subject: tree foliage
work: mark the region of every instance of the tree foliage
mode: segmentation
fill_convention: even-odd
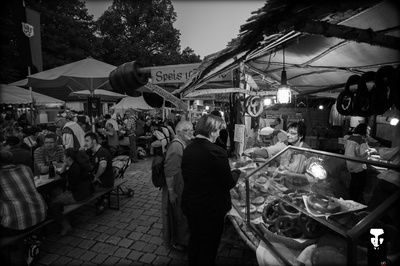
[[[114,0],[112,4],[97,21],[97,34],[101,41],[101,50],[103,59],[112,64],[119,65],[125,62],[136,60],[147,66],[173,64],[199,62],[200,58],[188,47],[181,54],[180,49],[179,31],[173,27],[176,17],[173,6],[170,0],[154,0],[146,1],[134,0],[130,1],[122,0]]]
[[[83,0],[25,0],[26,5],[40,13],[43,66],[44,70],[70,63],[90,56],[99,60],[116,65],[135,60],[146,66],[200,62],[200,58],[189,46],[180,53],[180,32],[172,26],[177,18],[171,0],[115,0],[108,10],[95,22],[87,9]],[[0,78],[2,83],[8,83],[25,78],[27,74],[26,37],[21,37],[21,20],[22,0],[6,1],[2,7],[2,15],[0,19],[0,45],[1,57]]]

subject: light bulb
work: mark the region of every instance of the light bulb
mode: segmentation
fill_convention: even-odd
[[[323,105],[319,105],[318,109],[321,110],[325,109],[324,108],[324,106]]]
[[[391,118],[390,121],[390,125],[395,126],[398,124],[399,120],[398,118]]]
[[[205,110],[209,111],[207,110],[209,110],[209,106],[205,106]]]
[[[265,98],[264,101],[264,105],[267,106],[271,105],[272,103],[272,99],[270,98]]]
[[[281,86],[283,87],[279,87],[277,93],[277,99],[278,103],[286,104],[291,102],[291,91],[289,87],[287,86]]]

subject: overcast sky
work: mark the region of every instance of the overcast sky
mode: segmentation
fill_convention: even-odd
[[[228,42],[232,39],[236,37],[239,32],[240,26],[245,23],[247,18],[251,17],[251,12],[256,10],[264,5],[265,0],[207,0],[172,0],[177,17],[177,20],[174,25],[181,33],[180,39],[182,49],[188,46],[203,58],[205,56],[213,53],[225,48]],[[97,19],[111,4],[113,0],[87,0],[86,5],[90,13]]]

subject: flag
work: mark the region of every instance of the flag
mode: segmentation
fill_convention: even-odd
[[[37,72],[41,72],[43,69],[42,53],[41,44],[40,18],[40,13],[32,9],[25,7],[26,23],[23,22],[23,31],[25,35],[29,38],[29,44],[30,48],[31,60],[33,66]]]

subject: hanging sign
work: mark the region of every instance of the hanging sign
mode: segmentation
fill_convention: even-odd
[[[186,83],[196,72],[201,63],[196,63],[192,64],[168,65],[167,66],[153,67],[150,68],[151,74],[151,82],[154,84],[181,84]],[[231,80],[232,76],[230,71],[225,73],[221,74],[211,80],[214,82]]]

